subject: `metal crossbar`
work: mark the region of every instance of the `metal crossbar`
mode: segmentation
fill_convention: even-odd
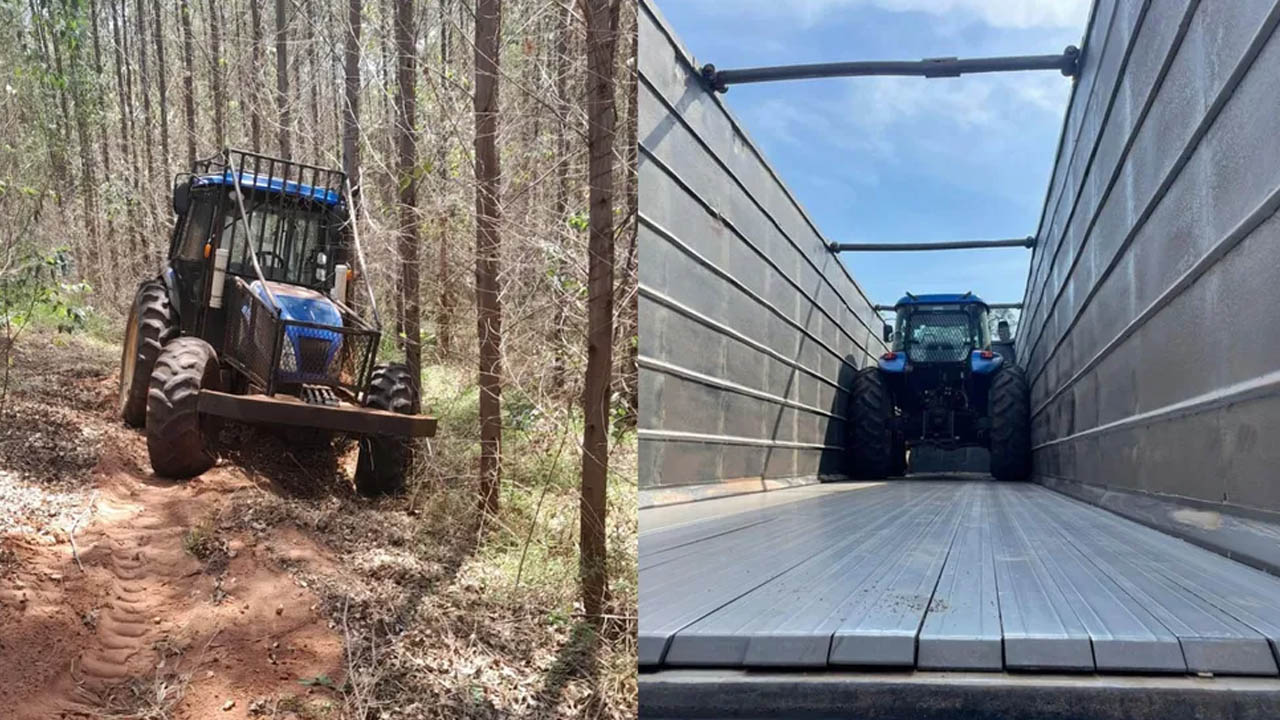
[[[916,76],[928,78],[955,77],[965,74],[1041,70],[1059,70],[1064,76],[1073,77],[1079,73],[1079,49],[1069,45],[1061,54],[960,59],[954,57],[928,58],[916,61],[863,61],[757,67],[719,70],[709,63],[700,70],[704,79],[716,92],[726,92],[729,85],[787,80],[865,76]]]
[[[828,247],[834,252],[883,251],[923,251],[1014,247],[1033,248],[1036,240],[1032,235],[1023,238],[992,240],[954,241],[910,243],[830,243]]]

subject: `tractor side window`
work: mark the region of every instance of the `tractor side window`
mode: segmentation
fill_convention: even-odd
[[[194,198],[187,216],[187,220],[183,235],[177,249],[176,256],[182,260],[197,261],[204,258],[203,249],[210,236],[213,215],[215,204],[213,195],[208,193],[199,193]]]

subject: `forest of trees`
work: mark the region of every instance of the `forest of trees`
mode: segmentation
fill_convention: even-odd
[[[93,288],[89,301],[97,312],[122,319],[139,280],[158,272],[172,232],[171,189],[174,177],[227,145],[345,170],[358,194],[360,233],[387,328],[411,369],[440,362],[476,368],[480,394],[479,504],[496,512],[501,480],[501,402],[511,388],[549,408],[571,408],[582,419],[582,572],[586,613],[600,613],[604,595],[604,497],[609,430],[634,423],[635,302],[634,5],[616,0],[0,0],[0,212],[4,273],[58,252],[70,277]]]

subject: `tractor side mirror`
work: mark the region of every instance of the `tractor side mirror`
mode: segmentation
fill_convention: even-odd
[[[887,323],[884,323],[882,331],[882,340],[887,343],[891,342],[893,334],[893,329],[891,325]]]
[[[185,215],[189,208],[191,197],[191,190],[189,181],[175,184],[173,195],[173,211],[179,216]]]

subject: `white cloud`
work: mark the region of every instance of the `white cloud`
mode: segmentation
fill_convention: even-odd
[[[807,27],[815,24],[831,13],[862,6],[872,6],[892,12],[923,12],[939,16],[959,17],[979,21],[996,28],[1062,28],[1083,30],[1091,0],[749,0],[742,5],[747,9],[794,17]]]

